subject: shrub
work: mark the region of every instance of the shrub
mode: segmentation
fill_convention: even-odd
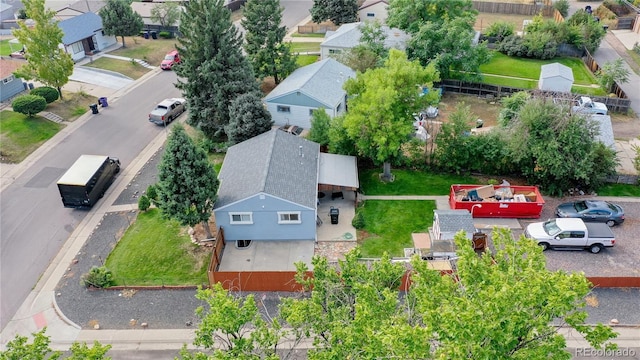
[[[566,18],[568,15],[570,5],[568,0],[557,0],[553,5],[554,9],[558,10],[562,16]]]
[[[365,223],[364,216],[362,211],[356,211],[356,213],[352,221],[352,226],[357,229],[359,230],[364,228],[365,227]]]
[[[152,185],[149,185],[146,191],[146,195],[149,199],[151,202],[155,204],[158,198],[158,194],[156,185],[154,184],[150,184]]]
[[[151,202],[148,196],[146,195],[141,195],[138,201],[138,209],[141,211],[146,211],[150,208],[151,204]]]
[[[160,31],[158,34],[158,35],[160,38],[167,39],[172,38],[172,34],[170,32],[166,31]]]
[[[32,117],[36,114],[42,111],[46,108],[47,104],[46,100],[42,96],[34,95],[29,94],[20,96],[14,99],[12,103],[12,107],[14,111]]]
[[[81,280],[81,284],[86,287],[90,287],[105,288],[110,286],[113,282],[113,276],[110,270],[103,266],[99,267],[93,266],[89,272],[82,275]]]
[[[495,37],[499,43],[507,37],[513,35],[515,28],[513,24],[505,21],[497,21],[489,26],[485,34],[486,36],[491,37]]]
[[[521,57],[525,57],[526,50],[524,46],[522,37],[515,35],[511,35],[506,38],[501,42],[499,44],[497,48],[500,52],[505,54],[509,56]]]
[[[46,100],[47,104],[51,103],[55,101],[59,98],[59,94],[57,90],[56,89],[52,87],[45,86],[43,87],[39,87],[32,90],[30,92],[31,95],[37,95],[42,97]]]

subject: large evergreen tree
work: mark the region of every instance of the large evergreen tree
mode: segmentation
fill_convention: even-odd
[[[209,238],[213,237],[207,222],[211,216],[214,204],[217,198],[218,182],[217,175],[213,167],[209,162],[206,153],[194,143],[180,124],[175,124],[167,141],[165,152],[159,165],[159,181],[157,185],[158,197],[158,206],[165,216],[176,219],[184,226],[194,226],[201,222]]]
[[[392,49],[384,66],[362,73],[358,73],[355,79],[349,79],[345,84],[345,88],[349,97],[349,109],[344,121],[344,126],[348,135],[355,143],[359,155],[369,158],[376,164],[383,164],[383,176],[385,180],[391,180],[390,165],[392,161],[397,159],[402,155],[401,146],[408,141],[413,130],[413,114],[425,109],[429,104],[436,101],[437,92],[430,91],[428,95],[423,96],[418,86],[425,86],[431,89],[433,81],[440,80],[434,66],[423,67],[417,61],[409,62],[405,53],[398,50]]]
[[[242,25],[245,30],[245,41],[244,48],[251,63],[256,76],[261,78],[272,76],[276,85],[296,68],[296,56],[291,53],[289,45],[282,42],[286,33],[286,27],[281,25],[282,13],[283,9],[280,5],[279,0],[248,0],[244,7]]]
[[[133,11],[130,0],[107,0],[106,4],[99,12],[103,25],[103,30],[106,35],[120,36],[122,39],[122,46],[125,47],[125,36],[131,36],[138,35],[142,30],[144,25],[141,15]]]
[[[249,139],[270,130],[273,124],[270,113],[266,109],[262,103],[260,95],[256,92],[241,95],[232,101],[229,107],[230,117],[230,123],[225,127],[225,131],[228,137],[229,143],[232,145]]]
[[[35,79],[58,90],[59,97],[63,98],[61,88],[67,83],[73,71],[74,63],[70,55],[58,46],[62,43],[63,31],[58,27],[58,23],[54,18],[56,12],[45,9],[44,0],[24,0],[25,12],[30,19],[34,20],[35,26],[29,27],[22,21],[18,22],[19,28],[13,31],[14,35],[26,49],[26,55],[27,63],[16,72],[21,77],[27,80]]]
[[[224,6],[224,0],[192,0],[186,4],[179,27],[180,35],[178,47],[182,60],[182,65],[175,70],[180,78],[176,86],[183,91],[184,97],[188,100],[189,114],[188,123],[201,129],[208,138],[215,139],[224,135],[224,128],[229,122],[229,103],[238,96],[258,89],[251,66],[242,53],[242,39],[230,17],[230,11]]]
[[[313,6],[311,10],[312,20],[316,23],[320,23],[329,20],[338,26],[347,23],[351,23],[357,21],[358,4],[357,0],[314,0]]]

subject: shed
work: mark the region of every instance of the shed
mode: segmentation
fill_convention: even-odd
[[[561,92],[566,92],[570,93],[574,80],[572,69],[559,63],[553,63],[551,64],[543,65],[541,69],[538,87],[541,90]]]
[[[452,240],[455,234],[462,230],[465,231],[468,239],[472,239],[473,233],[476,231],[471,213],[465,209],[466,210],[434,210],[434,217],[432,230],[433,234],[433,240]]]

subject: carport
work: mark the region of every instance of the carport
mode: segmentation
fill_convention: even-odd
[[[356,157],[334,154],[320,153],[319,160],[317,222],[316,241],[356,241],[357,230],[352,226],[352,220],[355,215],[355,208],[357,201],[357,191],[359,184]],[[332,208],[338,210],[339,214],[338,224],[331,223],[330,212]]]
[[[352,191],[356,192],[359,186],[357,163],[356,157],[352,156],[324,153],[320,153],[319,159],[318,182],[318,192],[331,192],[334,197],[333,193],[337,193],[345,191]]]

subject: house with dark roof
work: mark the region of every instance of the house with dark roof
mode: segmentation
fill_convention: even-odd
[[[336,31],[328,31],[325,35],[325,40],[320,44],[321,52],[321,59],[326,59],[332,56],[337,55],[360,44],[360,39],[362,35],[361,29],[365,22],[357,22],[355,23],[349,23],[341,25]],[[380,28],[384,33],[385,37],[384,44],[385,48],[390,49],[392,48],[404,51],[407,43],[410,39],[410,35],[400,29],[392,28],[384,25]]]
[[[15,76],[13,73],[25,63],[24,61],[13,60],[0,57],[0,101],[4,101],[9,99],[25,90],[22,79]]]
[[[101,51],[110,46],[116,44],[116,40],[115,36],[108,36],[104,34],[101,17],[93,12],[87,12],[59,22],[58,25],[63,32],[62,44],[66,52],[69,53],[74,61],[78,61],[88,55]]]
[[[318,188],[329,187],[334,191],[341,189],[354,191],[359,187],[356,157],[321,153],[319,144],[277,129],[273,129],[229,148],[219,174],[220,185],[218,191],[218,198],[214,206],[216,225],[223,228],[225,241],[315,241],[318,215]]]
[[[385,23],[388,16],[388,10],[389,0],[367,0],[358,8],[358,13],[360,21],[366,21],[377,20],[381,22],[381,23]]]
[[[349,78],[355,78],[355,71],[333,59],[326,59],[297,69],[268,94],[264,99],[268,111],[270,112],[275,125],[296,125],[306,129],[311,127],[312,110],[323,108],[330,117],[334,117],[346,111],[346,92],[343,88],[344,82]]]

